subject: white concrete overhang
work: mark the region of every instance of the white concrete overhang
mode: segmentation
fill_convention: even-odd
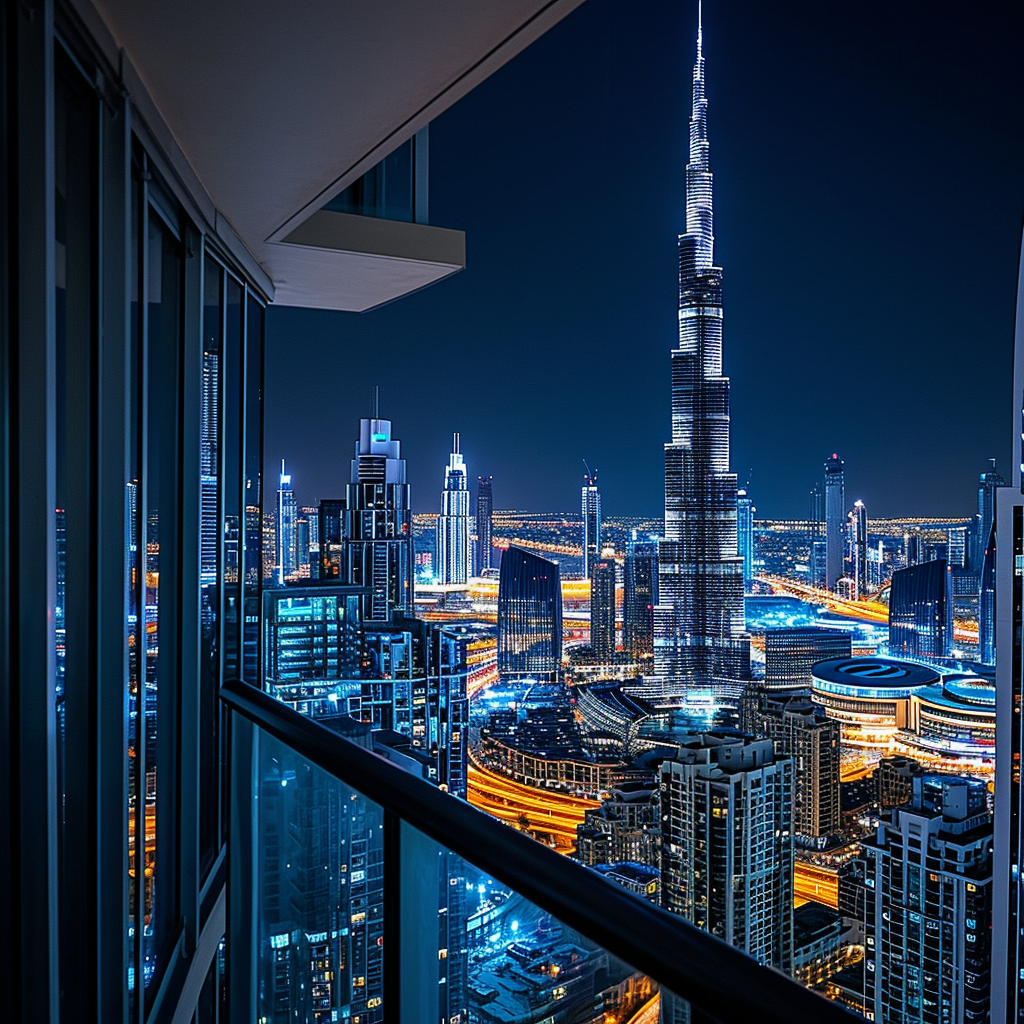
[[[239,242],[269,277],[277,304],[363,311],[439,280],[466,265],[463,232],[427,225],[379,220],[323,211],[322,206],[581,3],[583,0],[375,0],[363,3],[194,0],[92,0],[120,55],[122,79],[139,81],[163,126],[148,125],[152,133],[166,132],[213,211],[218,233]],[[73,0],[81,10],[89,1]]]

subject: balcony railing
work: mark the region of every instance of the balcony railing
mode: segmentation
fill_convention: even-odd
[[[368,873],[376,872],[379,913],[378,929],[363,932],[352,956],[366,956],[366,943],[380,947],[387,1020],[420,1024],[424,993],[437,993],[439,949],[432,930],[438,922],[437,889],[423,893],[423,864],[448,856],[493,879],[539,913],[553,917],[581,949],[598,952],[653,979],[661,990],[688,1002],[694,1021],[847,1024],[860,1018],[729,945],[444,792],[359,743],[358,723],[351,723],[351,739],[297,713],[244,682],[233,681],[222,687],[222,699],[234,713],[232,728],[235,803],[231,818],[239,867],[229,877],[228,956],[240,940],[254,961],[268,954],[256,949],[257,920],[271,925],[257,908],[254,920],[231,920],[255,912],[251,894],[236,891],[261,878],[257,861],[270,863],[277,872],[279,852],[294,855],[296,842],[311,834],[299,820],[261,826],[259,816],[274,818],[275,785],[307,785],[313,811],[306,824],[330,818],[322,801],[328,788],[337,786],[338,808],[361,808],[360,829],[374,831],[375,851],[346,845],[345,832],[335,833],[344,857],[342,884],[350,900]],[[244,955],[229,972],[230,983],[250,988],[254,999],[266,999],[267,979],[244,978]],[[344,931],[350,944],[355,942],[347,924],[365,926],[365,913],[374,914],[374,900],[359,898],[348,905]],[[269,968],[280,991],[299,991],[297,984],[283,954]],[[247,747],[255,734],[259,772],[249,772],[240,791],[237,777],[247,772],[237,747]],[[339,979],[328,961],[315,996],[326,1006],[326,987]],[[302,957],[315,975],[318,951],[307,944]],[[363,1021],[381,1020],[385,1008],[375,1002]],[[246,784],[255,786],[249,817],[243,805]],[[273,939],[282,950],[289,942],[287,930]],[[280,852],[276,845],[283,834],[292,845]],[[332,871],[317,862],[306,865],[310,871]],[[365,991],[366,976],[349,979]],[[253,1005],[250,1020],[267,1016]],[[239,839],[251,852],[239,854]],[[257,902],[265,896],[255,884]]]

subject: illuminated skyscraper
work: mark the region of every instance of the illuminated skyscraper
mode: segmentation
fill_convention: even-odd
[[[838,581],[843,575],[844,547],[843,529],[845,518],[844,462],[836,454],[826,461],[824,470],[825,492],[825,525],[826,559],[825,584],[827,590],[834,591]]]
[[[588,466],[584,478],[581,501],[582,507],[582,536],[583,570],[585,578],[590,578],[594,562],[600,557],[602,544],[601,531],[601,499],[597,481],[597,470],[591,472]]]
[[[793,856],[793,760],[775,754],[771,740],[752,741],[739,735],[714,733],[683,737],[676,754],[662,763],[660,777],[661,809],[661,894],[663,907],[741,949],[763,963],[788,972],[792,961]]]
[[[322,564],[327,571],[324,578],[333,577],[332,558],[338,556],[338,579],[342,582],[367,588],[361,611],[361,619],[364,624],[389,622],[395,612],[412,616],[414,604],[413,583],[414,561],[410,488],[406,481],[406,462],[400,455],[400,442],[392,439],[392,421],[377,418],[376,409],[374,418],[361,420],[343,509],[336,509],[337,502],[322,502],[319,529]],[[332,522],[340,515],[340,536],[336,536]]]
[[[467,582],[470,572],[470,500],[466,467],[460,449],[459,433],[453,435],[453,449],[445,470],[439,517],[436,524],[437,577],[440,584],[463,584]]]
[[[980,570],[979,611],[979,658],[984,664],[994,665],[996,660],[995,643],[995,614],[996,540],[994,526],[996,489],[1005,486],[1005,481],[995,470],[995,460],[991,459],[992,471],[980,475],[978,495],[977,542],[977,563]]]
[[[737,493],[737,531],[738,551],[743,567],[743,580],[745,593],[750,591],[754,575],[754,553],[753,518],[756,510],[745,489],[740,489]]]
[[[562,606],[559,564],[514,546],[504,551],[500,567],[497,620],[498,632],[498,670],[504,678],[532,678],[554,683],[559,677],[562,653]]]
[[[285,473],[285,463],[282,459],[279,479],[277,517],[277,582],[281,584],[296,571],[296,527],[297,505],[295,496],[291,486],[291,476]]]
[[[477,488],[476,511],[477,546],[476,551],[476,575],[481,576],[493,567],[493,529],[492,525],[493,505],[492,476],[479,476]]]
[[[640,540],[635,529],[628,543],[624,569],[623,618],[623,643],[627,656],[635,662],[644,661],[649,664],[653,657],[654,641],[654,607],[657,602],[658,560],[658,543],[656,539]]]
[[[659,547],[659,603],[655,610],[655,669],[661,696],[670,700],[682,695],[691,687],[749,679],[750,670],[749,640],[744,634],[743,565],[737,549],[737,478],[729,469],[729,380],[722,372],[722,270],[713,262],[712,175],[710,170],[701,29],[692,79],[692,111],[689,129],[690,158],[686,171],[686,231],[679,236],[679,346],[672,353],[672,440],[665,445],[665,538]]]
[[[943,658],[950,656],[953,634],[952,603],[950,588],[951,576],[945,560],[940,559],[912,566],[894,573],[891,582],[889,605],[889,653],[894,657]]]
[[[609,663],[613,660],[615,652],[615,584],[616,568],[613,551],[606,549],[592,567],[591,576],[590,620],[590,645],[599,662]]]
[[[856,599],[863,598],[867,592],[867,546],[868,542],[866,510],[863,502],[858,500],[849,514],[847,528],[847,546],[849,566],[849,575],[852,581],[852,596]]]

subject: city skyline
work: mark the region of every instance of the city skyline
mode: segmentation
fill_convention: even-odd
[[[1008,466],[1006,410],[1024,153],[1019,134],[1015,15],[994,9],[967,21],[892,10],[877,32],[867,10],[834,33],[839,16],[792,4],[770,9],[709,6],[703,15],[713,54],[729,55],[708,90],[715,110],[720,261],[728,264],[729,350],[724,371],[734,377],[733,467],[764,518],[801,517],[821,463],[834,450],[846,461],[849,494],[879,516],[970,514],[976,479],[994,455],[1005,476]],[[451,430],[459,429],[473,471],[495,476],[495,508],[572,509],[580,457],[599,463],[608,515],[653,515],[661,504],[660,447],[668,427],[665,347],[672,337],[675,288],[664,268],[683,224],[687,66],[680,49],[696,30],[696,12],[653,3],[624,22],[615,3],[587,4],[432,126],[431,221],[472,230],[494,196],[530,174],[546,174],[550,186],[476,231],[466,272],[403,303],[360,316],[271,309],[266,442],[267,465],[287,457],[305,498],[328,493],[344,469],[330,454],[346,421],[363,414],[368,386],[383,380],[382,409],[405,426],[414,509],[431,510]],[[971,265],[987,283],[981,307],[956,281],[943,239],[958,230],[951,213],[959,189],[952,144],[956,123],[971,114],[974,176]],[[429,367],[420,332],[475,360],[492,396],[440,415],[432,397],[440,365]],[[292,403],[300,383],[292,345],[300,338],[312,361],[343,351],[350,367],[325,412]],[[521,254],[529,226],[548,225],[543,252],[519,261],[512,302],[500,270],[506,246]],[[851,344],[866,377],[845,402],[821,400],[829,373],[841,378]],[[781,103],[790,129],[772,134],[758,74]],[[509,388],[505,352],[517,345],[530,372]],[[621,203],[610,198],[636,158],[646,170]],[[542,411],[560,379],[558,442],[551,446],[551,421]],[[937,425],[925,397],[943,391],[952,414]],[[779,277],[783,265],[803,281],[797,305]],[[869,248],[864,225],[889,224],[881,249]],[[865,103],[866,71],[885,93],[886,103]],[[884,175],[871,172],[867,154],[880,146],[888,154]],[[382,373],[382,344],[398,354],[401,373]],[[970,55],[972,90],[960,90],[960,52]],[[898,287],[873,288],[878,267],[897,275]],[[763,394],[794,392],[804,401],[765,404]],[[604,417],[594,387],[624,413]],[[525,413],[507,430],[513,391]],[[897,470],[891,437],[900,438],[905,458]],[[496,326],[488,313],[499,300],[507,316]],[[766,220],[784,206],[793,216],[772,226]],[[563,145],[578,154],[563,173],[561,155]],[[588,228],[597,210],[604,226],[596,237]],[[972,359],[957,354],[969,334]],[[630,260],[611,259],[616,246],[630,253]],[[582,344],[595,356],[580,364]],[[1000,99],[976,105],[974,95]]]

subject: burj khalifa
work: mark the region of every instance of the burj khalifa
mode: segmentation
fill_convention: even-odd
[[[651,696],[673,700],[704,689],[726,698],[738,696],[750,674],[750,641],[745,633],[743,570],[737,547],[737,476],[730,471],[729,378],[722,373],[722,270],[713,261],[713,194],[709,157],[702,32],[699,20],[696,60],[692,80],[692,112],[689,125],[689,162],[686,169],[686,231],[679,236],[679,345],[672,353],[672,438],[665,446],[665,536],[659,548],[659,602],[655,608],[655,675]]]

